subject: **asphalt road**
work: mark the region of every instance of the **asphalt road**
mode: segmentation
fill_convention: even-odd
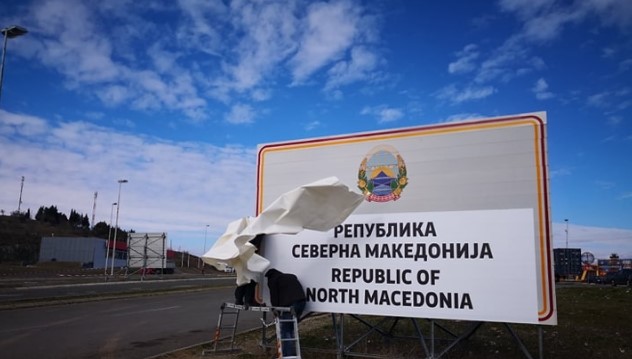
[[[0,357],[7,358],[143,358],[212,340],[221,304],[233,298],[234,278],[230,285],[213,286],[207,279],[207,289],[128,298],[7,310],[0,311]],[[70,286],[58,288],[52,287],[26,290],[27,293],[40,295],[46,289],[58,294],[61,291],[72,296],[78,293],[111,290],[116,286],[134,291],[149,285],[159,285],[145,282],[113,285],[92,285]],[[261,314],[254,312],[242,312],[239,322],[238,331],[259,327]],[[163,282],[167,286],[191,286],[190,281],[176,281],[171,283]]]
[[[73,298],[100,297],[128,295],[140,295],[158,291],[182,291],[208,287],[224,286],[229,287],[235,285],[235,277],[213,277],[212,276],[182,279],[148,280],[142,281],[136,280],[112,282],[105,282],[101,280],[95,280],[85,283],[77,283],[72,281],[60,282],[49,284],[45,281],[39,282],[35,285],[22,286],[8,285],[0,289],[0,309],[12,303],[23,304],[30,302],[41,300],[49,301],[53,299],[62,299],[69,300]]]

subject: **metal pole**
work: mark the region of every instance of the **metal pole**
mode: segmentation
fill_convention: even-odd
[[[207,234],[209,226],[210,225],[206,225],[205,232],[205,238],[204,243],[203,254],[205,254],[206,250],[207,238]]]
[[[123,179],[122,180],[118,180],[119,186],[117,205],[116,220],[115,228],[114,233],[114,240],[112,253],[113,253],[112,257],[111,266],[111,271],[110,275],[113,276],[113,272],[115,256],[116,243],[117,239],[118,221],[119,217],[120,203],[121,187],[123,183],[127,183],[128,181]]]
[[[24,176],[21,176],[21,185],[19,198],[18,207],[18,211],[17,209],[18,214],[20,214],[22,199],[23,188],[24,184],[25,178]]]
[[[96,208],[97,199],[98,193],[99,192],[95,191],[94,194],[93,208],[91,225],[90,228],[93,229],[94,229],[95,222]]]
[[[106,253],[105,268],[104,275],[106,275],[107,277],[108,261],[110,248],[109,244],[110,244],[112,228],[113,213],[113,209],[115,205],[117,205],[116,201],[115,203],[112,203],[111,210],[111,214],[109,224],[108,239],[106,245]],[[113,255],[114,257],[114,252]]]
[[[565,218],[566,228],[565,230],[566,234],[566,249],[568,249],[568,236],[569,232],[568,227],[568,221],[570,220],[566,219]]]
[[[2,60],[0,66],[0,100],[1,98],[2,88],[3,78],[5,59],[6,55],[6,51],[8,39],[8,31],[5,31],[4,34],[3,50],[2,55]]]
[[[566,266],[566,277],[568,278],[570,274],[570,257],[568,249],[568,236],[569,232],[568,227],[568,219],[565,219],[566,227],[565,231],[566,235],[566,248],[565,252]]]
[[[205,228],[205,232],[204,243],[203,251],[202,255],[204,255],[206,252],[207,234],[209,226],[208,223]],[[206,263],[202,262],[202,268],[204,271],[205,264]]]
[[[7,44],[9,38],[13,38],[24,35],[28,32],[25,28],[18,26],[14,25],[2,29],[1,31],[4,35],[3,47],[2,54],[2,59],[0,65],[0,99],[1,97],[3,80],[6,54]]]

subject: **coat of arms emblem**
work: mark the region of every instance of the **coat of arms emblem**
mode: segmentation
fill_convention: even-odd
[[[391,146],[387,145],[378,145],[369,152],[362,161],[358,173],[358,187],[363,193],[367,201],[372,202],[383,202],[394,201],[400,198],[402,192],[408,183],[407,171],[404,160],[397,150]]]

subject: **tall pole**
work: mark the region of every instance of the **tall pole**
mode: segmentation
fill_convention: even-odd
[[[205,230],[204,244],[203,253],[204,255],[206,252],[207,235],[207,234],[209,226],[207,223]]]
[[[94,229],[95,223],[96,204],[97,200],[98,192],[95,191],[94,194],[93,207],[92,214],[91,229]]]
[[[565,218],[566,227],[565,231],[566,235],[566,249],[568,249],[568,234],[569,236],[568,221],[570,220],[566,219]]]
[[[107,277],[108,261],[110,248],[110,244],[112,229],[113,212],[114,206],[118,205],[116,204],[118,203],[114,202],[111,207],[111,214],[109,224],[108,239],[106,245],[106,251],[105,270],[104,275],[106,275]],[[114,257],[114,253],[112,253],[112,258]]]
[[[204,244],[203,251],[202,255],[204,255],[206,251],[206,246],[207,234],[209,226],[210,225],[206,225],[205,228]],[[204,267],[205,265],[203,261],[202,262],[202,269],[204,273]],[[201,256],[200,257],[201,259]]]
[[[2,56],[2,60],[0,66],[0,97],[1,99],[2,86],[4,70],[5,59],[6,55],[6,51],[8,39],[8,31],[4,31],[3,34],[4,34],[4,38]]]
[[[117,237],[118,224],[120,205],[121,187],[123,183],[129,182],[125,179],[120,179],[119,181],[118,179],[119,187],[117,205],[116,218],[116,222],[114,232],[114,238],[113,243],[111,267],[111,271],[110,275],[113,276],[114,263],[115,257],[115,253]]]
[[[17,211],[19,215],[21,210],[22,197],[23,189],[25,178],[24,176],[21,176],[21,186],[20,190],[18,206],[18,210]]]
[[[28,32],[25,28],[18,26],[14,25],[9,27],[1,29],[0,31],[4,36],[2,58],[0,65],[0,98],[1,98],[3,78],[5,62],[6,55],[6,51],[8,39],[17,37],[25,34]]]
[[[566,275],[568,276],[570,273],[570,255],[568,249],[568,237],[569,233],[568,226],[568,219],[565,219],[566,227],[565,231],[566,237],[566,248],[565,252],[566,262]]]

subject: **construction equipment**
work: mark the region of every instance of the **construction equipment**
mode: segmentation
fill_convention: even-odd
[[[298,330],[298,321],[292,307],[278,307],[256,306],[241,305],[225,302],[222,305],[212,343],[212,349],[202,351],[202,355],[217,353],[233,352],[241,350],[235,347],[235,337],[240,314],[242,310],[244,310],[262,313],[262,345],[266,345],[265,329],[273,325],[276,327],[276,351],[279,359],[301,359],[300,350],[300,344]],[[289,347],[295,347],[295,355],[291,356],[283,356],[282,348],[284,343]],[[282,332],[282,328],[292,326],[289,336],[284,338]],[[274,316],[274,320],[270,322],[266,322],[266,314],[271,312]],[[228,335],[222,336],[223,330],[228,330]]]

